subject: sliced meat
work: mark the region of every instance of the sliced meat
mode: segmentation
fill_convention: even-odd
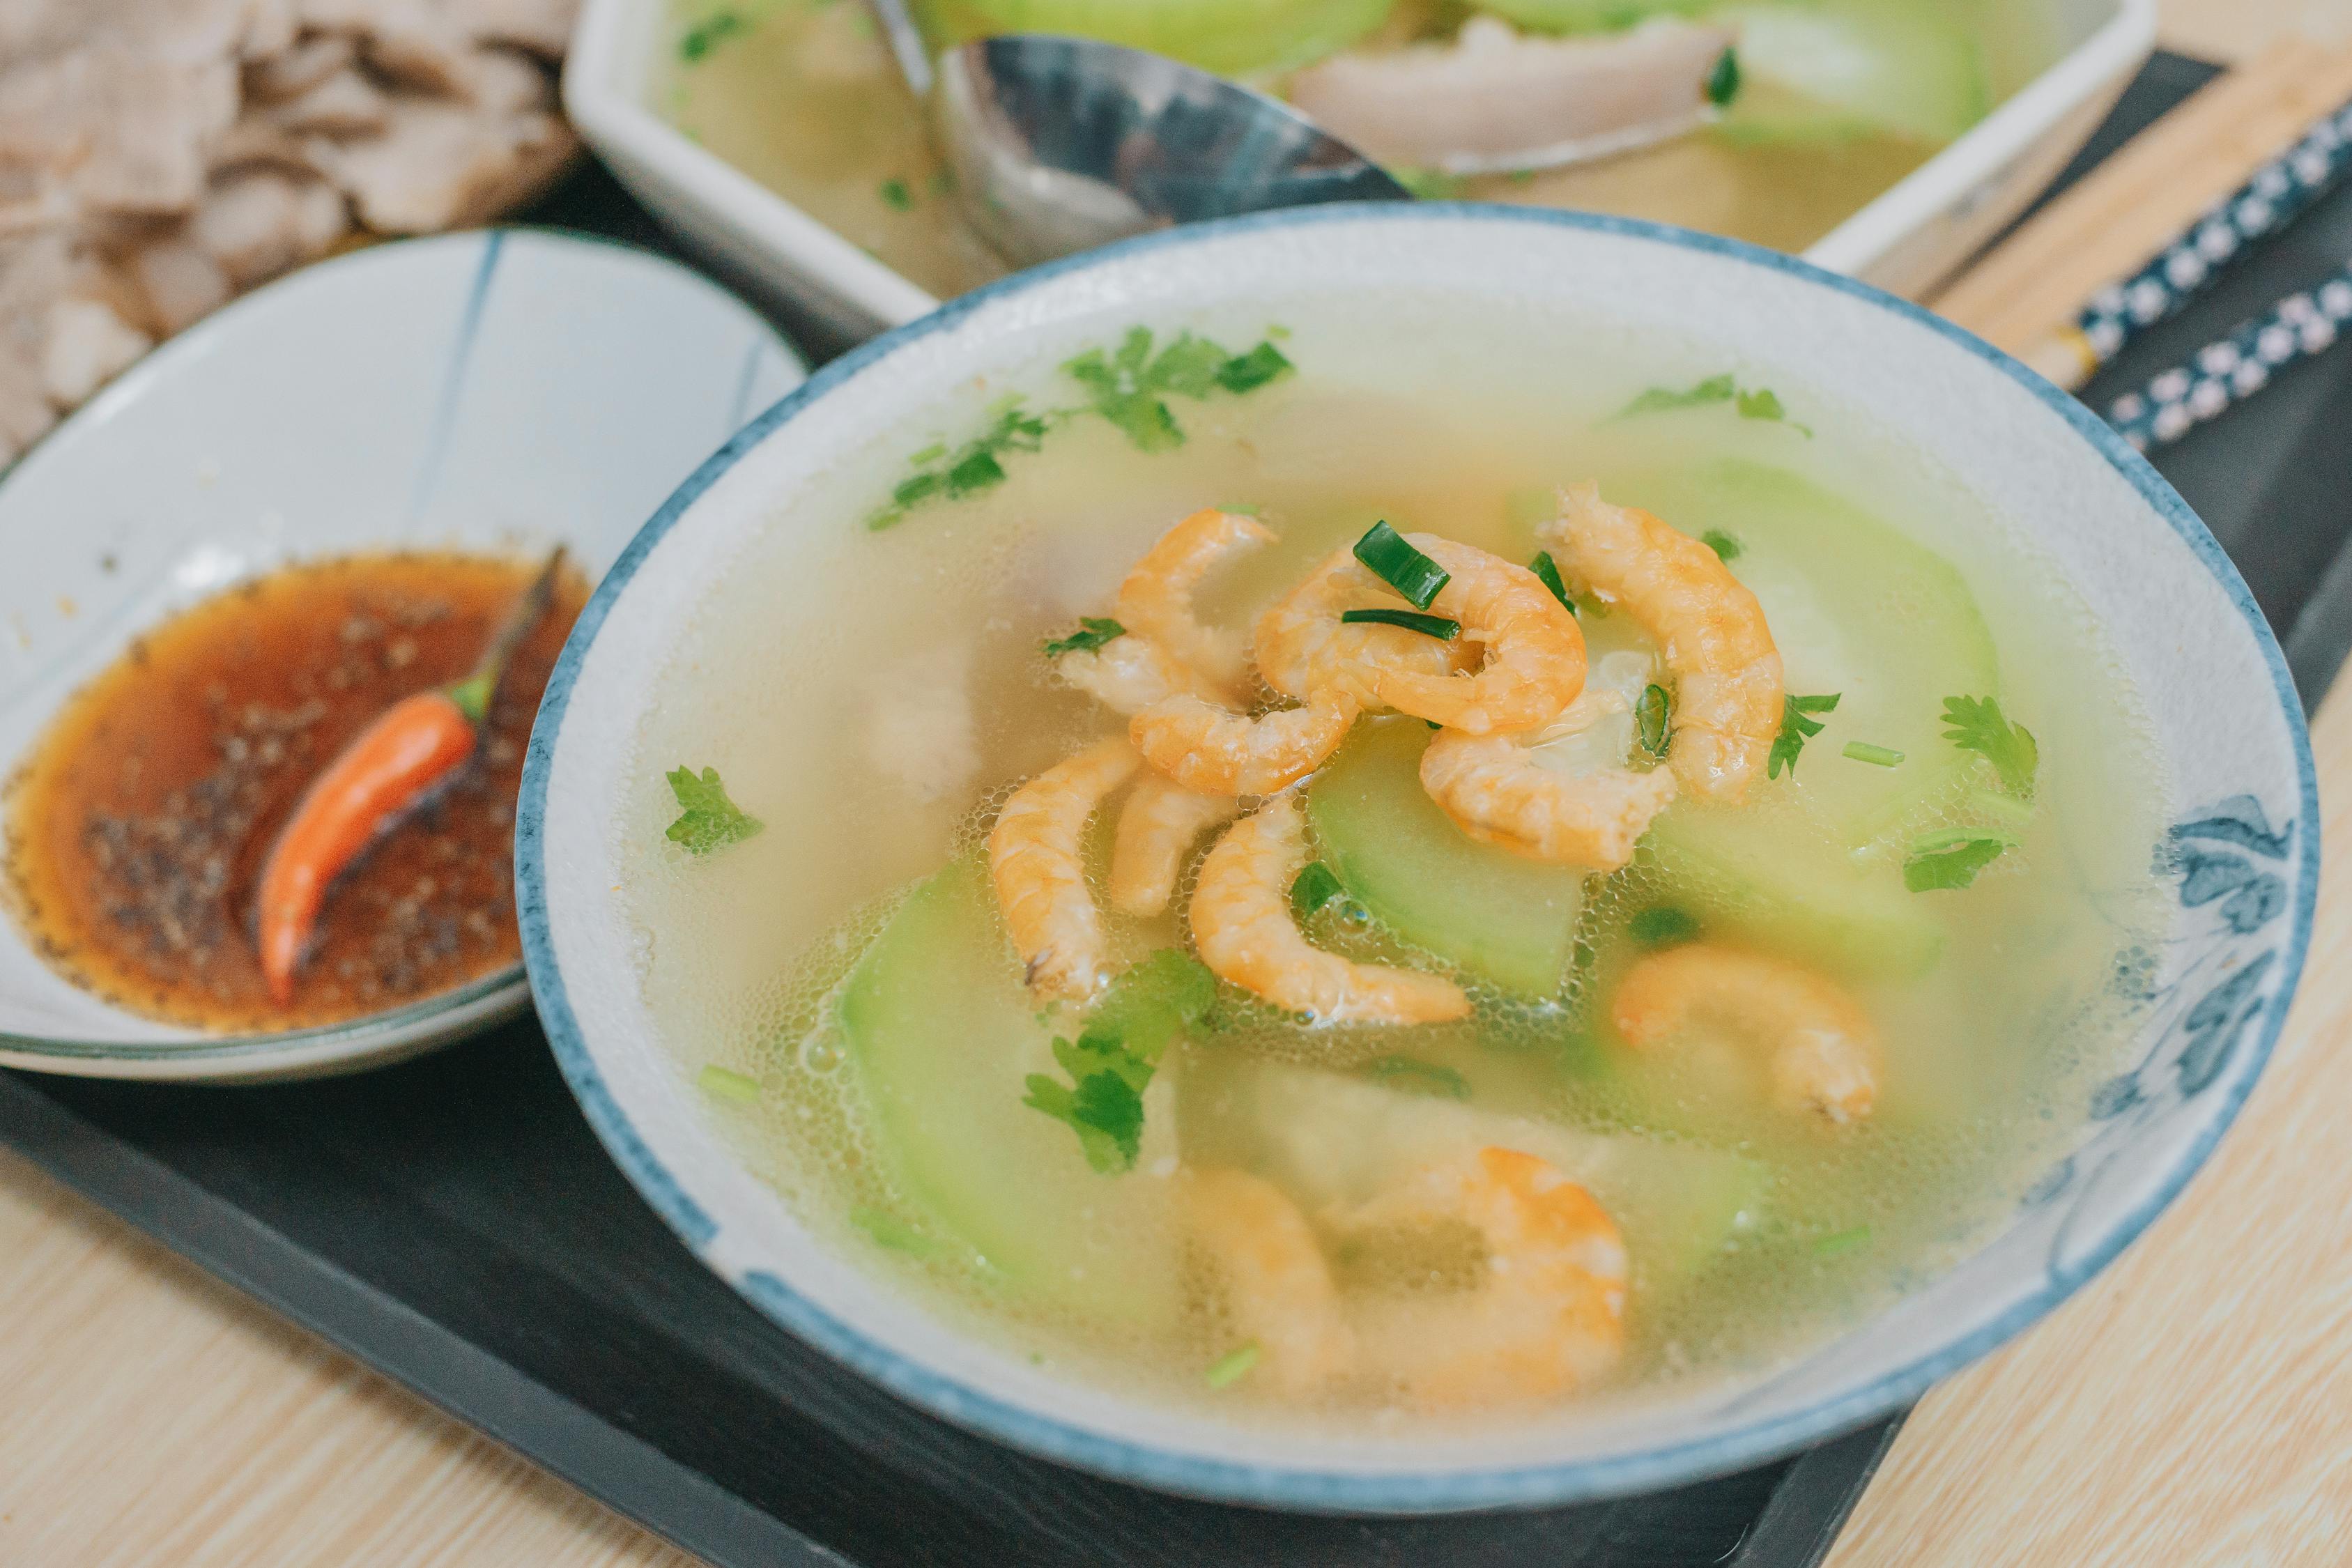
[[[100,300],[78,298],[58,300],[48,310],[42,365],[43,391],[60,408],[75,407],[152,347],[152,340]]]
[[[219,181],[188,225],[185,237],[219,267],[234,286],[242,289],[330,251],[351,227],[346,203],[340,193],[321,180],[257,168]]]
[[[562,122],[551,114],[499,115],[433,99],[395,96],[386,132],[333,152],[330,174],[350,195],[368,227],[387,234],[415,233],[476,223],[534,193],[567,162],[577,145]]]
[[[127,268],[143,292],[151,321],[163,335],[173,334],[226,301],[232,292],[229,279],[221,266],[184,237],[174,237],[147,246],[131,257]]]
[[[1576,162],[1677,135],[1700,123],[1706,112],[1706,82],[1735,36],[1726,29],[1668,19],[1654,20],[1630,31],[1596,38],[1526,37],[1497,18],[1481,16],[1465,22],[1454,43],[1344,54],[1300,71],[1290,81],[1291,100],[1305,113],[1381,162],[1467,174]]]
[[[518,47],[551,62],[562,59],[578,15],[579,0],[472,0],[463,10],[461,19],[477,40]]]
[[[248,97],[261,104],[276,104],[303,94],[356,62],[358,52],[357,41],[347,34],[312,36],[281,51],[256,60],[246,69],[245,81]]]
[[[268,121],[287,132],[300,134],[321,134],[339,138],[376,133],[385,129],[389,115],[389,95],[356,68],[348,66],[318,80],[306,89],[266,111]]]

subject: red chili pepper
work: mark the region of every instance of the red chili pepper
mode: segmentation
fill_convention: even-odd
[[[308,786],[269,852],[258,880],[256,929],[261,967],[272,998],[282,1006],[291,1003],[296,974],[307,956],[328,891],[337,877],[472,755],[499,679],[513,651],[547,609],[564,552],[560,545],[504,620],[476,671],[458,682],[406,697],[383,712],[343,749]]]

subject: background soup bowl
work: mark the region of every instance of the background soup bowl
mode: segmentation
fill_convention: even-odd
[[[1318,208],[1158,236],[1017,277],[957,302],[839,361],[747,427],[672,497],[613,567],[564,653],[530,745],[518,832],[519,897],[530,975],[560,1064],[596,1130],[634,1183],[701,1258],[772,1319],[924,1408],[1046,1457],[1166,1489],[1287,1508],[1402,1512],[1556,1503],[1665,1486],[1759,1462],[1874,1418],[2045,1313],[2116,1255],[2179,1192],[2243,1102],[2283,1020],[2305,955],[2317,870],[2315,785],[2300,714],[2280,653],[2235,572],[2202,525],[2152,470],[2074,401],[1972,338],[1869,288],[1748,247],[1626,222],[1498,206]],[[1834,391],[2014,523],[2098,619],[2147,707],[2176,820],[2160,848],[2178,892],[2142,1024],[2008,1226],[1959,1264],[1841,1336],[1769,1370],[1576,1419],[1401,1440],[1259,1431],[1079,1384],[952,1327],[816,1238],[728,1149],[686,1064],[659,1041],[638,984],[637,941],[618,896],[616,824],[634,735],[663,689],[663,663],[711,581],[762,531],[855,522],[789,503],[838,454],[933,405],[939,389],[1146,324],[1173,329],[1224,307],[1320,294],[1401,295],[1439,278],[1507,333],[1523,310],[1568,298],[1616,321],[1718,347],[1723,361]]]

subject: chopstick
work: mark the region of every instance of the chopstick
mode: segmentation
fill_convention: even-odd
[[[2142,387],[2114,401],[2103,415],[2123,437],[2141,452],[2170,442],[2260,391],[2286,364],[2318,354],[2336,343],[2352,317],[2352,266],[2346,267],[2315,288],[2292,293],[2268,311],[2201,349],[2188,362],[2159,374]]]
[[[1938,311],[2066,384],[2079,384],[2085,375],[2080,353],[2051,343],[2103,289],[2137,273],[2232,192],[2250,184],[2261,168],[2304,141],[2322,115],[2336,115],[2352,99],[2352,48],[2294,39],[2214,79],[2030,219],[1930,302]]]
[[[2250,179],[2209,209],[2135,275],[2099,289],[2072,322],[2030,345],[2021,357],[2070,390],[2082,384],[2145,331],[2176,313],[2214,284],[2231,262],[2240,259],[2329,193],[2352,168],[2352,100],[2314,121],[2294,147],[2259,168]]]

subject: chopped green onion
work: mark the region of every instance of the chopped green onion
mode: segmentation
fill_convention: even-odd
[[[1904,864],[1905,883],[1910,891],[1957,890],[1970,886],[1980,870],[2019,842],[2014,837],[1996,830],[1959,828],[1927,834],[1912,841]]]
[[[1727,46],[1713,66],[1705,84],[1705,94],[1708,102],[1718,109],[1727,106],[1738,95],[1742,79],[1737,47]]]
[[[1391,626],[1415,632],[1444,641],[1453,641],[1461,632],[1460,623],[1453,619],[1414,612],[1377,608],[1345,610],[1340,618],[1343,624],[1375,624]]]
[[[898,212],[909,212],[914,205],[913,194],[905,180],[893,177],[883,180],[877,187],[877,194],[885,205]]]
[[[1659,947],[1689,941],[1698,936],[1701,930],[1696,920],[1682,909],[1669,905],[1659,905],[1639,911],[1628,923],[1628,932],[1636,942],[1648,947]]]
[[[1261,1357],[1261,1346],[1255,1341],[1245,1342],[1212,1363],[1203,1374],[1208,1388],[1221,1390],[1234,1383],[1253,1369]]]
[[[1548,589],[1572,616],[1576,614],[1576,606],[1565,585],[1564,580],[1549,552],[1545,551],[1537,553],[1530,563],[1530,569]]]
[[[1825,1258],[1836,1257],[1867,1245],[1873,1237],[1869,1225],[1862,1225],[1814,1239],[1811,1249],[1818,1256]]]
[[[1042,649],[1047,658],[1055,658],[1073,651],[1090,651],[1098,649],[1108,642],[1126,635],[1126,628],[1116,619],[1081,616],[1079,630],[1065,637],[1045,641]]]
[[[698,1087],[714,1098],[747,1104],[758,1102],[761,1095],[761,1086],[755,1079],[719,1065],[709,1064],[701,1068],[697,1079]]]
[[[1385,1081],[1402,1081],[1419,1085],[1430,1090],[1458,1100],[1468,1100],[1472,1088],[1464,1075],[1453,1068],[1402,1056],[1388,1056],[1367,1063],[1366,1071],[1374,1078]]]
[[[1304,922],[1335,899],[1345,898],[1345,889],[1337,876],[1320,860],[1310,863],[1303,868],[1292,885],[1289,899],[1294,916]]]
[[[1700,538],[1722,562],[1728,563],[1741,554],[1744,548],[1737,538],[1720,530],[1708,530]]]
[[[1662,685],[1651,684],[1645,688],[1636,706],[1637,734],[1642,746],[1654,757],[1663,757],[1667,751],[1671,736],[1672,700]]]
[[[1450,580],[1450,574],[1401,536],[1384,520],[1376,522],[1353,546],[1354,557],[1420,610],[1427,610],[1438,594]]]
[[[1843,750],[1843,754],[1848,759],[1881,767],[1891,768],[1901,764],[1905,759],[1905,753],[1898,750],[1860,742],[1849,742]]]
[[[745,18],[738,12],[723,10],[716,13],[685,33],[679,41],[678,49],[680,58],[690,63],[703,60],[719,42],[746,27]]]

